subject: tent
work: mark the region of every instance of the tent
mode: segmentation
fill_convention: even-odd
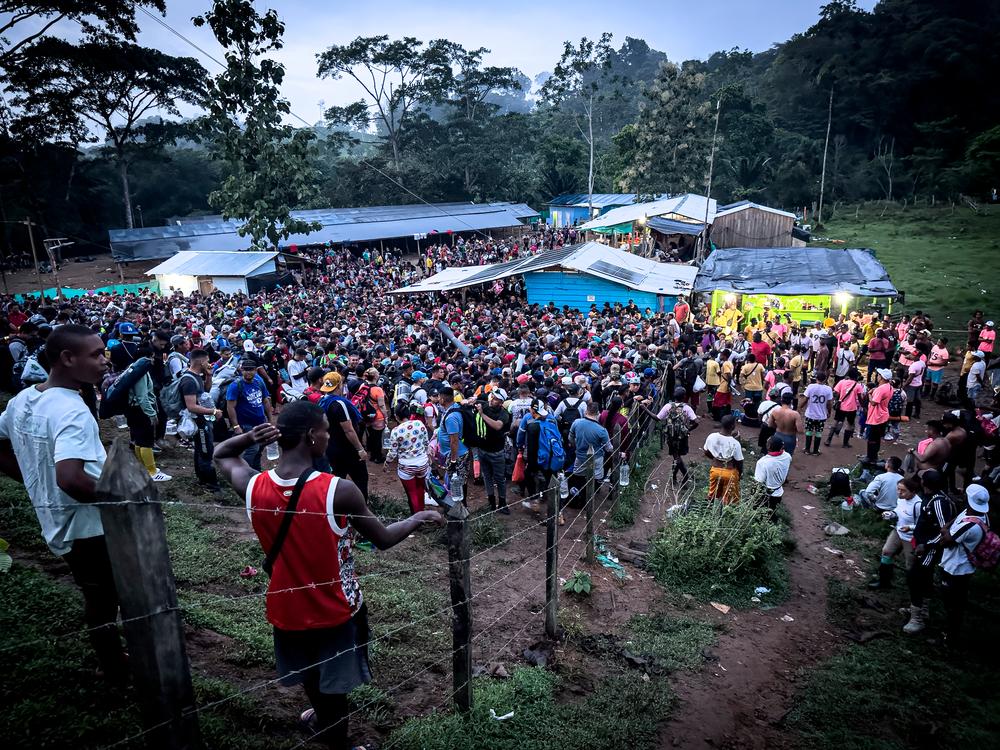
[[[712,293],[712,311],[718,322],[720,311],[736,310],[746,317],[760,317],[765,307],[801,322],[809,322],[840,314],[852,306],[857,307],[856,299],[893,300],[899,295],[886,270],[870,249],[802,248],[780,247],[776,248],[727,248],[712,252],[703,265],[694,283],[695,293]],[[726,313],[727,321],[736,314]]]
[[[517,275],[523,275],[529,303],[565,305],[585,311],[595,304],[633,301],[642,308],[660,310],[673,305],[677,295],[690,293],[698,268],[687,264],[663,263],[596,242],[587,242],[546,251],[529,257],[490,265],[451,268],[407,287],[393,290],[391,294],[407,294],[454,290],[482,284],[488,284]]]

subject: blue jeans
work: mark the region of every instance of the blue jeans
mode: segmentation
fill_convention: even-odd
[[[261,459],[262,447],[260,444],[254,443],[242,453],[242,457],[250,467],[257,471],[261,471]],[[241,429],[244,433],[249,433],[254,429],[255,425],[240,425]]]

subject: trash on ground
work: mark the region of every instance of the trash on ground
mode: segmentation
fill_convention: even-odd
[[[824,547],[824,550],[830,553],[840,557],[844,555],[843,551],[833,548],[828,547]]]
[[[761,595],[770,593],[772,591],[768,588],[763,586],[759,586],[754,589],[754,593],[757,595]]]
[[[490,717],[498,721],[504,721],[510,719],[514,717],[514,711],[511,711],[503,715],[497,715],[494,709],[490,707],[489,712]]]
[[[753,603],[760,603],[761,601],[760,597],[756,596],[754,596],[749,600]]]
[[[785,622],[793,622],[794,618],[787,614],[784,614],[780,619]]]
[[[239,573],[240,577],[249,578],[257,576],[259,572],[258,569],[250,565],[248,565]]]
[[[815,509],[815,507],[810,505],[804,505],[801,507],[805,510],[810,511],[814,509]]]
[[[728,614],[732,608],[729,606],[721,603],[715,602],[710,602],[711,606],[719,611],[724,614]]]
[[[811,494],[816,495],[818,494],[818,488],[813,484],[808,484],[806,487],[807,492]]]
[[[831,522],[824,527],[824,531],[827,535],[836,536],[841,536],[849,534],[850,532],[848,528],[836,522]]]

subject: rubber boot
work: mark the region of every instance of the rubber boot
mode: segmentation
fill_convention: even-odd
[[[853,435],[853,430],[849,429],[845,431],[843,437],[843,447],[850,447],[850,440]]]
[[[891,588],[895,569],[893,563],[882,563],[879,566],[877,573],[877,578],[868,584],[868,588],[875,590],[883,590]]]
[[[489,508],[491,511],[495,510],[497,506],[496,503],[496,498],[491,495],[487,497]]]
[[[903,633],[910,635],[914,635],[923,631],[925,627],[924,607],[910,606],[910,616],[909,621],[903,626]]]
[[[825,443],[826,446],[831,446],[833,438],[839,433],[840,429],[837,425],[833,425],[830,429],[827,437]]]
[[[499,513],[505,515],[510,515],[510,510],[507,504],[507,501],[505,495],[500,495],[498,499],[499,507]]]
[[[134,449],[135,454],[143,464],[151,476],[157,474],[157,469],[153,453],[151,448],[144,448],[136,446]]]

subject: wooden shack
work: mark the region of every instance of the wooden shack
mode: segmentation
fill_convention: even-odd
[[[711,226],[710,235],[712,243],[718,248],[765,248],[793,246],[792,230],[796,216],[792,213],[747,201],[742,201],[720,207]]]

